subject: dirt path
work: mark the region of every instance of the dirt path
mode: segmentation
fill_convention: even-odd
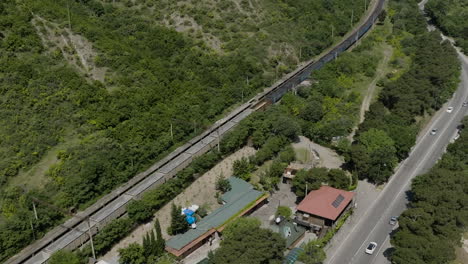
[[[299,142],[292,144],[293,148],[297,151],[298,150],[304,150],[309,152],[306,159],[305,163],[308,163],[317,167],[336,168],[340,168],[344,161],[342,157],[339,156],[336,152],[331,149],[322,146],[311,141],[307,138],[303,136],[299,136]]]
[[[365,117],[365,112],[368,111],[373,98],[375,97],[376,93],[377,81],[383,78],[386,73],[387,66],[391,57],[393,53],[393,48],[387,44],[383,44],[383,53],[384,57],[379,64],[376,70],[376,73],[373,80],[368,86],[366,94],[362,102],[360,109],[359,120],[359,124],[363,122]],[[352,133],[348,137],[349,140],[352,141],[358,127],[359,126],[354,126]]]
[[[225,178],[231,176],[232,172],[232,165],[234,161],[243,157],[247,157],[255,153],[255,149],[248,147],[244,147],[219,163],[214,167],[196,180],[186,189],[173,200],[175,204],[183,207],[188,206],[193,204],[202,205],[206,204],[209,208],[209,213],[221,206],[217,201],[215,197],[215,183],[218,176],[222,174]],[[153,222],[137,227],[132,233],[117,244],[100,259],[102,259],[110,263],[117,263],[118,257],[118,249],[125,247],[132,243],[136,242],[142,244],[143,236],[153,228]],[[167,233],[167,229],[170,224],[171,217],[170,216],[171,206],[172,202],[168,204],[155,213],[153,220],[157,218],[160,222],[163,236],[166,240],[170,237]]]

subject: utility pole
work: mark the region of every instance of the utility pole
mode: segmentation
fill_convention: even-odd
[[[331,27],[331,35],[332,41],[333,43],[334,35],[334,28],[332,24]]]
[[[367,0],[364,0],[364,10],[367,11]]]
[[[34,215],[36,220],[38,220],[38,217],[36,207],[34,201],[32,202]]]
[[[171,121],[170,126],[170,130],[171,140],[173,140],[173,126]]]
[[[89,215],[87,218],[88,230],[88,234],[90,239],[91,247],[92,251],[93,259],[96,260],[96,256],[94,246],[93,240],[91,232],[90,219]]]
[[[308,188],[308,183],[306,182],[305,196],[307,196]]]
[[[218,141],[217,148],[219,154],[220,151],[220,139],[219,130],[219,126],[217,129],[217,137]]]
[[[64,210],[63,209],[48,203],[48,202],[43,201],[38,199],[34,197],[31,197],[32,200],[36,202],[40,203],[48,207],[58,211],[62,213],[73,217],[77,217],[81,219],[81,220],[85,220],[85,218],[80,217],[76,215],[74,215]],[[95,255],[94,245],[92,237],[90,221],[90,217],[88,215],[86,219],[88,225],[88,229],[87,232],[89,236],[90,240],[93,258],[96,259],[96,253]],[[66,227],[69,229],[75,229],[75,228]],[[82,232],[78,229],[76,229],[78,232]],[[31,226],[33,226],[32,224],[31,222]]]
[[[353,22],[354,14],[354,10],[352,10],[351,19],[351,29],[353,26]]]

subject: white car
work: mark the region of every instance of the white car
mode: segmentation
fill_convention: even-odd
[[[452,112],[454,108],[452,107],[448,107],[446,111],[447,113],[451,113]]]
[[[395,224],[396,226],[397,221],[398,221],[396,216],[392,216],[390,219],[389,224],[394,226]]]
[[[366,247],[365,253],[372,255],[375,250],[377,246],[377,243],[375,242],[370,242],[370,243],[367,248]]]
[[[430,134],[432,135],[436,135],[438,129],[436,128],[435,128],[431,130]]]

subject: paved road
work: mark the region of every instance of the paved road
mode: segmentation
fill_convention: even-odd
[[[468,101],[468,58],[460,53],[458,54],[462,63],[462,81],[454,96],[432,119],[426,128],[426,132],[433,128],[438,128],[437,135],[431,135],[427,132],[419,138],[415,146],[409,156],[399,167],[381,194],[370,207],[354,228],[341,242],[341,244],[336,251],[329,253],[328,257],[325,263],[330,264],[341,264],[354,263],[358,264],[373,263],[379,264],[384,263],[389,263],[383,254],[389,247],[389,235],[392,231],[392,227],[388,223],[390,217],[394,215],[400,215],[406,208],[407,200],[406,193],[410,188],[411,179],[417,175],[425,172],[432,167],[441,156],[449,142],[456,133],[457,126],[462,118],[468,111],[468,107],[461,107],[463,101]],[[375,241],[379,245],[373,255],[367,255],[364,251],[370,241]],[[452,114],[445,111],[447,106],[454,106]]]

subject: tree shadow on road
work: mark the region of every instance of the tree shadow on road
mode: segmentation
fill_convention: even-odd
[[[391,262],[391,257],[395,251],[395,248],[392,247],[387,249],[383,252],[384,257],[387,258],[388,261]]]

